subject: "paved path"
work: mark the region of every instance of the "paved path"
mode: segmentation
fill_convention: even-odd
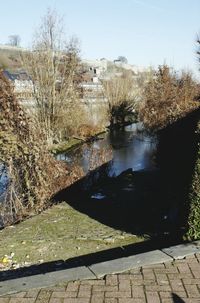
[[[108,274],[103,278],[77,281],[64,283],[60,286],[40,289],[33,289],[2,297],[0,297],[0,303],[144,303],[168,303],[172,302],[187,303],[195,303],[200,302],[200,253],[196,253],[188,256],[180,260],[169,261],[162,263],[140,267],[118,274]]]

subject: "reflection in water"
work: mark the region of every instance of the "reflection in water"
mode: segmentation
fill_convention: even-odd
[[[110,174],[118,175],[125,170],[131,168],[135,171],[146,169],[152,169],[156,166],[153,162],[153,156],[156,150],[156,139],[141,134],[137,134],[134,132],[127,132],[125,131],[120,134],[116,134],[116,137],[113,133],[110,137],[110,142],[113,148],[113,164],[111,168]]]
[[[104,135],[102,139],[94,142],[90,144],[85,144],[82,146],[65,154],[61,154],[57,156],[57,159],[67,161],[69,165],[73,162],[80,165],[87,174],[90,168],[90,163],[91,155],[92,151],[96,150],[100,151],[107,148],[112,150],[113,156],[112,162],[110,166],[109,176],[118,175],[125,170],[131,168],[135,171],[144,170],[149,170],[155,168],[155,164],[153,160],[156,149],[157,142],[155,137],[151,137],[142,133],[137,133],[137,129],[135,125],[126,127],[124,130],[119,130],[108,133]]]
[[[88,173],[90,160],[93,150],[112,150],[112,161],[99,161],[99,169],[93,171],[67,189],[62,191],[56,198],[59,201],[66,201],[79,211],[84,213],[98,221],[113,228],[135,234],[164,240],[169,238],[173,239],[180,236],[182,232],[178,218],[178,212],[167,192],[168,183],[164,182],[162,177],[161,168],[156,166],[154,159],[157,151],[158,140],[156,136],[152,137],[142,132],[137,131],[137,127],[128,127],[123,130],[118,130],[105,134],[102,139],[90,144],[86,144],[67,154],[68,159],[73,159],[76,163],[81,165],[86,173]],[[108,163],[105,165],[101,164]]]
[[[7,185],[8,185],[8,179],[5,167],[3,166],[5,165],[0,164],[0,204],[3,201]]]

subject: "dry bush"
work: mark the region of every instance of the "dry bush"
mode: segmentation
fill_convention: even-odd
[[[0,54],[0,67],[1,69],[5,69],[9,67],[9,63],[10,63],[8,58],[5,54],[1,53],[3,54]]]
[[[96,126],[89,124],[81,124],[78,129],[77,131],[77,135],[82,138],[85,139],[89,138],[96,135],[99,131],[100,133],[100,129]]]
[[[54,126],[54,134],[55,134],[54,138],[54,142],[61,142],[64,140],[68,140],[70,136],[71,137],[76,136],[81,125],[85,124],[85,121],[87,121],[87,116],[83,108],[80,103],[76,100],[74,104],[71,108],[66,107],[60,112],[59,117],[56,121],[55,125]]]
[[[1,50],[0,51],[0,68],[3,69],[16,70],[21,68],[22,67],[21,64],[20,55],[19,51]]]
[[[178,119],[184,116],[198,107],[199,103],[196,99],[198,92],[198,88],[197,84],[189,73],[183,73],[179,77],[175,72],[171,71],[169,67],[165,65],[159,67],[153,78],[146,84],[143,94],[143,102],[140,103],[139,108],[139,117],[140,119],[148,129],[155,130],[162,129],[167,125],[172,123]]]
[[[7,79],[0,72],[0,164],[6,168],[6,172],[8,176],[8,184],[3,203],[1,203],[1,219],[4,225],[18,220],[33,213],[41,211],[49,201],[50,198],[54,193],[70,184],[82,175],[82,171],[78,168],[72,172],[68,171],[65,165],[57,161],[48,153],[42,132],[38,129],[35,129],[19,104]]]
[[[127,116],[132,115],[134,111],[135,107],[135,93],[133,87],[134,89],[134,81],[132,75],[133,74],[123,72],[121,76],[116,76],[110,80],[106,80],[102,81],[104,95],[107,100],[108,104],[108,110],[107,110],[110,123],[111,128],[112,127],[116,124],[117,125],[123,125]]]

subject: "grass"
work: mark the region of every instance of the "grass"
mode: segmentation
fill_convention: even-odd
[[[69,140],[56,144],[53,145],[49,148],[52,153],[54,154],[58,154],[66,151],[82,143],[83,141],[79,139],[74,138],[70,138]]]
[[[20,267],[29,265],[58,260],[67,260],[67,259],[112,248],[140,242],[144,240],[143,238],[111,228],[92,219],[86,215],[79,212],[70,207],[67,203],[64,202],[54,206],[40,214],[14,226],[8,227],[0,231],[0,240],[1,244],[0,249],[0,259],[7,255],[14,253],[14,259]]]

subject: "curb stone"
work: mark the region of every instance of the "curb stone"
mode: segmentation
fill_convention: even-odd
[[[174,246],[167,248],[161,249],[163,250],[161,251],[170,256],[174,259],[181,259],[185,258],[185,257],[196,253],[200,253],[200,241],[194,241],[196,242],[182,244]]]
[[[30,289],[39,288],[43,288],[51,286],[54,286],[64,281],[66,282],[75,280],[88,279],[94,279],[96,278],[94,274],[86,267],[85,266],[81,266],[81,267],[74,268],[57,271],[51,272],[20,278],[7,280],[2,282],[0,282],[0,296],[7,294],[10,294],[22,291],[26,291]]]
[[[110,261],[95,264],[90,266],[90,270],[94,273],[97,278],[101,278],[107,274],[111,274],[120,273],[128,270],[147,265],[149,265],[166,262],[171,261],[173,261],[173,258],[159,250],[156,250],[148,252],[139,254],[124,258],[117,259]]]
[[[12,279],[0,282],[0,297],[9,294],[11,294],[36,288],[43,288],[53,286],[62,282],[66,282],[78,280],[96,279],[104,276],[107,274],[112,274],[119,273],[143,266],[150,265],[172,261],[178,259],[182,259],[188,256],[196,253],[200,253],[200,241],[194,241],[196,242],[187,243],[158,250],[151,251],[139,254],[112,260],[110,261],[93,264],[87,267],[85,266],[50,272],[44,274],[40,274],[21,278]]]

